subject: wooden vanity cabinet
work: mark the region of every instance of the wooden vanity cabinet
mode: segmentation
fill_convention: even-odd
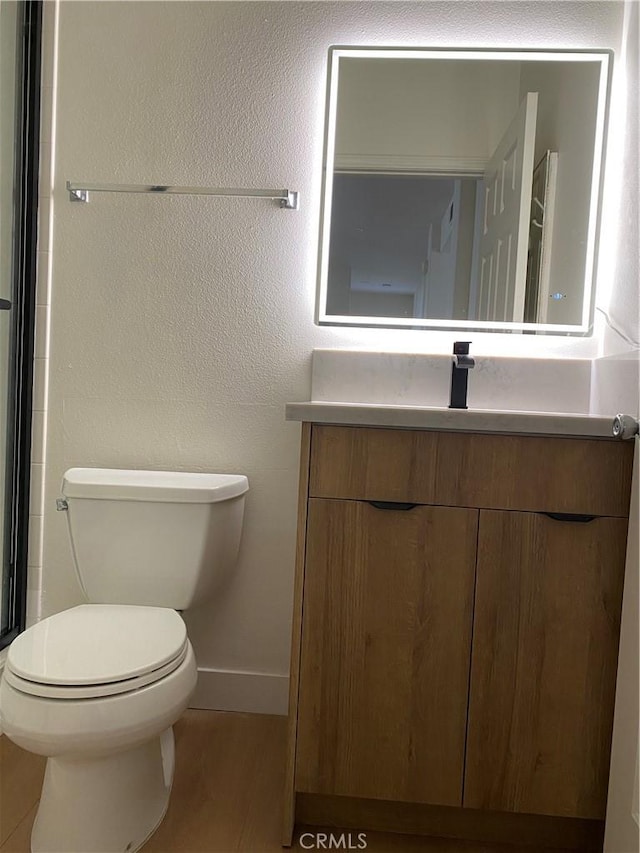
[[[547,822],[575,817],[600,827],[605,812],[631,472],[632,447],[608,440],[438,432],[304,424],[291,678],[285,834],[287,844],[296,815],[309,822],[331,822],[331,808],[337,809],[343,826],[346,804],[353,803],[359,828],[384,828],[426,833],[505,840],[498,821],[544,815]],[[525,840],[538,830],[529,823],[521,830]],[[487,814],[497,824],[487,833]]]

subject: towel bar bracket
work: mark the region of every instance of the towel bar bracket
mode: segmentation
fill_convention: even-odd
[[[72,188],[68,186],[68,189],[70,197],[70,201],[75,202],[80,202],[89,203],[89,194],[88,190]]]
[[[280,206],[283,208],[293,210],[297,210],[299,206],[299,192],[287,190],[287,197],[280,200]]]

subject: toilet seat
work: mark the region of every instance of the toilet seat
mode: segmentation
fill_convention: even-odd
[[[44,698],[73,699],[89,699],[115,695],[136,690],[164,678],[180,666],[187,654],[188,642],[184,622],[176,611],[166,608],[124,605],[81,605],[45,619],[23,632],[10,646],[5,669],[5,679],[18,691]]]
[[[121,681],[83,686],[71,685],[63,686],[46,684],[29,680],[16,675],[8,665],[5,669],[5,680],[18,691],[42,698],[51,698],[73,700],[98,698],[117,695],[133,691],[158,681],[170,674],[180,666],[187,656],[188,646],[186,642],[178,656],[168,663],[143,675]]]

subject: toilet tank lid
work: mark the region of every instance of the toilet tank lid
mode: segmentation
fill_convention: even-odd
[[[71,468],[63,475],[62,494],[67,498],[73,498],[191,503],[214,503],[227,500],[244,494],[249,489],[247,477],[243,475],[114,469],[90,468]]]

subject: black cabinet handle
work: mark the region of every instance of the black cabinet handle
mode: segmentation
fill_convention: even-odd
[[[0,310],[10,310],[12,306],[12,304],[9,300],[2,298],[0,298]]]
[[[542,514],[554,520],[562,522],[583,523],[588,523],[594,520],[597,516],[584,514],[558,513],[546,512]]]
[[[404,502],[382,501],[368,501],[369,504],[377,509],[386,510],[404,511],[411,510],[419,504],[414,503]]]

